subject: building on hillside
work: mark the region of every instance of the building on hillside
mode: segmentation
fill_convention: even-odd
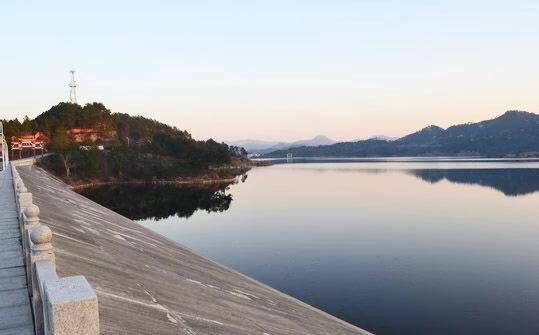
[[[108,141],[112,140],[115,136],[116,132],[114,131],[105,131],[94,128],[72,128],[68,130],[67,129],[66,134],[73,139],[76,143],[89,142],[95,142],[99,140],[104,141]]]
[[[17,153],[20,159],[26,154],[31,154],[34,156],[38,153],[43,154],[46,150],[47,145],[49,141],[48,137],[42,132],[38,132],[34,134],[25,134],[11,137],[11,154],[13,158]]]
[[[97,129],[91,128],[72,128],[68,130],[67,129],[66,134],[69,136],[76,142],[78,143],[85,142],[96,142],[99,137],[99,132]]]

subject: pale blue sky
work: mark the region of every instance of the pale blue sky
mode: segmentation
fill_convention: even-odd
[[[102,101],[113,111],[146,116],[189,130],[196,138],[238,139],[249,138],[290,140],[324,134],[337,139],[354,139],[376,134],[401,135],[432,123],[442,126],[494,117],[508,109],[522,109],[539,113],[539,1],[226,1],[6,1],[0,7],[0,117],[7,118],[36,115],[68,97],[69,68],[76,68],[79,84],[79,102]]]

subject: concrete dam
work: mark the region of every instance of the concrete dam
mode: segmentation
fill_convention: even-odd
[[[1,184],[1,206],[13,210],[17,199],[24,206],[24,200],[20,194],[31,194],[32,208],[29,203],[18,219],[26,223],[32,220],[40,220],[34,228],[21,223],[22,238],[9,229],[21,245],[16,249],[23,255],[16,271],[19,278],[25,278],[23,269],[35,274],[21,292],[27,292],[28,304],[22,303],[20,318],[26,320],[24,326],[27,332],[32,325],[36,334],[197,334],[262,335],[309,334],[344,335],[371,334],[209,259],[77,194],[67,185],[44,170],[29,164],[15,167],[13,179],[19,178],[24,186],[13,186],[5,182]],[[53,272],[40,269],[45,263],[39,261],[41,243],[51,243],[55,273],[49,280],[43,273]],[[3,309],[10,307],[0,301],[0,334],[17,334],[15,326],[2,318]],[[0,298],[7,282],[6,277],[0,276]],[[52,285],[56,281],[69,283],[69,285]],[[71,315],[78,325],[69,324]],[[52,242],[47,236],[49,227],[52,234]],[[3,171],[4,179],[9,179],[8,171]],[[0,249],[5,240],[0,235]],[[65,300],[55,300],[56,294]],[[30,238],[25,242],[26,233]],[[0,230],[1,235],[8,230]],[[21,261],[31,264],[22,265]]]

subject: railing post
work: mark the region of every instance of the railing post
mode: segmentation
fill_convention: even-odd
[[[16,182],[15,186],[16,200],[17,208],[20,209],[20,206],[18,196],[20,193],[27,192],[27,190],[22,181],[23,180],[17,179]]]
[[[18,212],[20,218],[20,222],[24,222],[24,212],[27,207],[31,206],[33,201],[32,194],[33,193],[28,192],[25,186],[24,185],[18,189],[16,193],[16,200]],[[22,224],[21,227],[22,229]]]
[[[28,192],[26,186],[21,186],[23,187],[20,187],[17,193],[18,201],[20,208],[20,213],[22,213],[25,207],[31,206],[32,202],[32,194]]]
[[[36,335],[44,335],[46,327],[45,323],[46,321],[43,300],[41,294],[43,290],[42,285],[43,279],[39,277],[37,268],[39,263],[44,263],[46,262],[49,267],[47,272],[53,277],[50,279],[55,279],[55,259],[52,244],[52,233],[49,227],[45,225],[38,225],[30,230],[29,229],[31,250],[31,266],[32,300],[34,315]]]
[[[30,295],[32,295],[32,277],[33,273],[32,268],[32,255],[31,246],[32,244],[30,234],[33,228],[37,227],[39,223],[39,207],[33,204],[24,209],[23,216],[22,234],[22,238],[23,254],[25,261],[27,280],[29,287]]]
[[[42,301],[45,307],[45,335],[99,335],[99,317],[97,297],[92,288],[84,276],[73,276],[71,277],[66,277],[55,280],[47,280],[44,284],[44,290],[46,298]]]
[[[31,249],[32,253],[32,261],[38,261],[43,260],[50,261],[54,263],[55,260],[52,243],[52,233],[51,229],[47,226],[43,224],[39,224],[31,229],[30,237],[31,239],[32,245]],[[30,219],[34,216],[34,220],[40,221],[37,217],[39,210],[37,206],[34,205],[28,208],[27,212],[30,216],[27,221],[30,223]]]

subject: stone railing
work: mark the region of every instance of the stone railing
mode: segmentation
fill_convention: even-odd
[[[54,250],[52,244],[52,233],[49,227],[39,222],[39,208],[33,203],[32,194],[28,192],[13,163],[11,167],[19,219],[29,292],[31,299],[35,324],[36,335],[99,335],[99,318],[97,297],[92,288],[83,276],[76,276],[60,278],[56,275]]]

